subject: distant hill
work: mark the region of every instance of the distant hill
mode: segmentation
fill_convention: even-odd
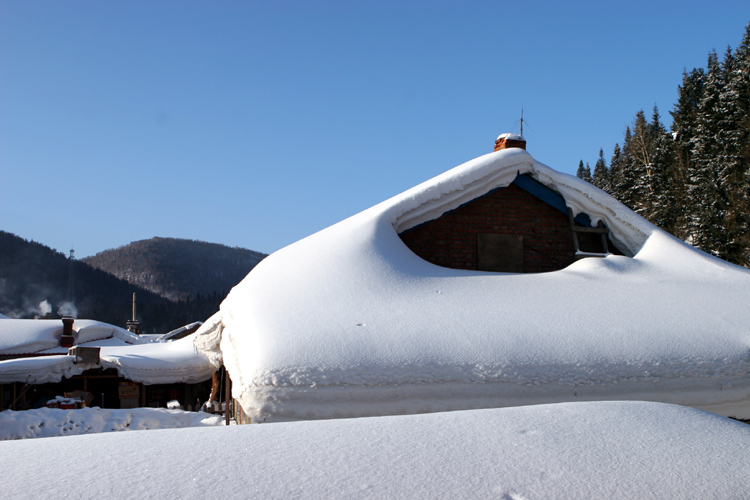
[[[239,283],[266,254],[240,248],[193,240],[157,237],[146,240],[137,241],[115,249],[107,250],[81,260],[91,266],[109,273],[132,284],[142,287],[173,301],[186,300],[219,295],[223,299],[233,286]]]
[[[141,288],[79,261],[70,261],[65,255],[37,242],[29,241],[7,232],[0,231],[0,312],[10,317],[27,318],[48,316],[58,318],[65,314],[71,314],[76,317],[95,319],[124,327],[126,321],[132,317],[132,293],[137,293],[137,315],[146,333],[166,332],[193,321],[205,320],[219,304],[208,306],[204,310],[188,308],[186,304],[175,303],[150,291]],[[73,274],[72,284],[69,278],[71,270]]]

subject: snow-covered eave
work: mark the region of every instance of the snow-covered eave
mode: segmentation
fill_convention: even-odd
[[[216,368],[205,355],[197,350],[194,345],[193,341],[195,333],[182,339],[166,343],[156,343],[135,347],[121,347],[103,348],[99,358],[102,368],[115,368],[123,378],[148,385],[174,383],[198,383],[210,379]]]
[[[37,385],[35,384],[58,383],[63,379],[82,374],[86,370],[98,368],[97,364],[75,363],[75,356],[62,355],[56,355],[21,358],[0,361],[0,384],[12,383],[16,382]]]
[[[560,173],[537,161],[526,150],[513,148],[487,154],[456,167],[378,205],[370,210],[379,210],[392,225],[397,234],[439,217],[443,214],[484,195],[495,189],[509,186],[519,174],[528,174],[547,187],[559,193],[575,216],[585,212],[595,225],[600,219],[611,231],[610,238],[629,255],[635,255],[641,248],[650,234],[657,228],[616,200],[591,184],[568,174]]]
[[[154,344],[139,346],[101,347],[99,364],[76,362],[76,357],[63,354],[22,358],[0,361],[0,383],[8,383],[19,382],[31,384],[57,383],[63,379],[79,375],[87,370],[100,368],[117,370],[118,374],[125,379],[147,385],[178,383],[199,383],[210,379],[216,368],[207,357],[193,347],[194,334],[183,339],[164,344]]]

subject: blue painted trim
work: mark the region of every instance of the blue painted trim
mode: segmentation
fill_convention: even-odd
[[[512,183],[566,215],[568,214],[564,198],[559,194],[553,191],[526,174],[518,174]]]
[[[564,199],[561,195],[542,184],[529,175],[519,173],[512,183],[519,187],[530,194],[568,216],[568,209]],[[591,219],[586,213],[576,215],[575,220],[586,227],[591,227]]]

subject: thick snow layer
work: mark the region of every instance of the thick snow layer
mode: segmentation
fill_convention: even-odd
[[[23,319],[9,319],[0,324],[0,354],[10,354],[31,353],[43,351],[50,349],[59,348],[63,327],[61,320]],[[94,320],[78,319],[73,324],[77,344],[83,344],[103,339],[114,338],[120,339],[124,344],[137,344],[146,343],[146,341],[126,330],[110,324]]]
[[[30,357],[0,361],[0,383],[23,382],[33,384],[53,383],[82,373],[86,370],[94,368],[115,368],[121,376],[129,380],[146,384],[197,383],[209,379],[216,369],[205,355],[198,352],[193,344],[192,336],[172,342],[131,346],[100,347],[100,364],[76,363],[75,356],[61,355]]]
[[[269,421],[410,413],[586,400],[648,400],[682,404],[742,418],[750,416],[750,272],[698,251],[656,228],[595,187],[538,163],[525,150],[513,149],[485,155],[266,257],[233,291],[221,305],[220,320],[213,318],[198,333],[210,337],[197,342],[215,358],[221,355],[233,381],[233,393],[254,420]],[[586,212],[595,221],[604,220],[618,246],[635,257],[585,258],[560,271],[536,274],[507,274],[440,268],[419,258],[404,245],[397,233],[438,216],[496,188],[510,184],[518,173],[527,173],[561,193],[575,213]]]
[[[7,440],[62,436],[131,430],[140,430],[223,425],[222,417],[201,412],[188,412],[180,410],[171,410],[159,408],[109,409],[94,407],[72,410],[45,408],[17,412],[10,410],[0,412],[0,440]]]
[[[77,334],[77,345],[85,347],[100,347],[100,365],[76,363],[76,358],[68,355],[68,348],[59,347],[62,331],[61,320],[6,319],[0,325],[0,354],[20,354],[41,353],[46,355],[37,357],[22,357],[0,361],[0,383],[22,382],[34,384],[53,383],[79,374],[88,369],[100,367],[117,369],[120,375],[132,381],[148,384],[183,383],[195,383],[209,379],[216,368],[204,354],[198,352],[193,343],[194,334],[176,341],[152,342],[116,326],[93,320],[76,320],[73,327]]]
[[[162,384],[178,382],[195,383],[209,379],[216,369],[205,355],[199,353],[193,343],[194,334],[182,339],[170,342],[123,347],[102,347],[100,355],[101,365],[106,368],[116,368],[121,376],[133,381],[148,384]]]
[[[746,499],[750,490],[750,426],[690,408],[650,403],[600,402],[440,413],[420,415],[240,426],[160,430],[0,442],[0,468],[3,472],[3,497],[17,499],[47,498],[57,492],[83,499],[162,498],[292,499],[299,498],[342,499],[592,499]]]
[[[75,364],[75,357],[64,355],[50,355],[52,356],[27,357],[0,361],[0,384],[19,382],[34,384],[54,383],[66,378],[82,374],[86,369],[96,368],[98,365],[81,363]]]
[[[61,320],[33,320],[5,319],[0,326],[0,354],[12,354],[36,352],[54,347],[59,345],[63,327]]]

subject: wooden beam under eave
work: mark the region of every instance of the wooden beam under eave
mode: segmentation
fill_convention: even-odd
[[[228,427],[230,424],[230,418],[231,396],[231,380],[228,373],[225,369],[226,374],[225,393],[225,423]]]

